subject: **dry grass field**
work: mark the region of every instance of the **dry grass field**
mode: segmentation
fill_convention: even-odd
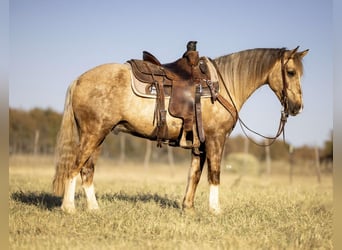
[[[54,172],[53,157],[11,156],[9,170],[9,215],[10,249],[224,249],[332,249],[332,227],[333,209],[332,176],[323,176],[321,184],[317,183],[315,176],[294,176],[293,183],[289,183],[287,176],[273,176],[269,178],[252,176],[245,176],[238,182],[238,176],[222,170],[220,196],[222,214],[217,216],[208,213],[208,186],[204,172],[196,194],[196,211],[190,214],[181,212],[181,203],[186,184],[188,163],[173,167],[155,164],[146,169],[141,165],[132,163],[119,166],[114,161],[104,160],[100,158],[95,176],[95,185],[101,210],[96,212],[87,212],[85,196],[79,184],[77,188],[76,199],[77,213],[72,215],[63,213],[59,208],[62,199],[53,195],[51,184]]]

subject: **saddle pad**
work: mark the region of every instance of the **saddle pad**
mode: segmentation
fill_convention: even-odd
[[[138,96],[146,98],[151,98],[155,99],[156,97],[156,90],[154,86],[150,83],[143,82],[136,78],[133,73],[132,70],[132,66],[128,63],[126,63],[128,66],[130,70],[131,80],[131,86],[134,93]],[[211,79],[218,94],[220,90],[219,88],[218,79],[217,73],[215,68],[209,60],[208,58],[204,57],[210,73]],[[202,97],[206,98],[210,98],[211,94],[209,88],[205,85],[207,84],[203,83]],[[171,94],[171,86],[169,85],[164,85],[164,87],[165,97],[169,98]]]

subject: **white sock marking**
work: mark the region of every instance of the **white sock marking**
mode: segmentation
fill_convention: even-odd
[[[219,185],[210,185],[209,202],[209,206],[211,210],[215,213],[220,213],[219,196]]]
[[[74,200],[76,185],[76,180],[77,176],[76,176],[71,179],[66,180],[64,197],[63,200],[62,207],[61,205],[63,211],[70,212],[74,212],[75,209]]]
[[[83,186],[84,189],[86,194],[87,200],[88,209],[92,210],[93,209],[98,209],[99,207],[96,198],[95,193],[94,184],[89,185],[91,186]]]

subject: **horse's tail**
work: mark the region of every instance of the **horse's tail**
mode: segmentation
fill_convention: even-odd
[[[60,196],[64,194],[65,187],[65,183],[66,179],[71,177],[70,174],[70,170],[75,163],[76,159],[77,147],[79,139],[79,135],[72,105],[72,98],[75,87],[77,83],[76,79],[69,87],[66,96],[65,104],[64,108],[64,112],[59,132],[57,136],[57,140],[55,152],[55,174],[53,182],[53,191],[55,194]]]

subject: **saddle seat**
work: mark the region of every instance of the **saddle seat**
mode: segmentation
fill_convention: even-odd
[[[179,145],[185,148],[198,148],[201,142],[204,142],[205,138],[202,124],[201,107],[200,100],[202,96],[211,97],[214,102],[218,89],[218,81],[212,84],[211,77],[211,70],[208,70],[208,65],[209,60],[206,58],[200,58],[197,51],[188,51],[184,53],[183,57],[171,63],[161,64],[157,58],[147,51],[143,51],[143,60],[138,60],[134,59],[127,61],[130,65],[135,79],[144,84],[144,93],[139,93],[145,97],[149,97],[153,96],[156,100],[155,120],[157,121],[156,135],[159,147],[161,143],[167,136],[166,112],[165,107],[165,97],[170,97],[168,109],[170,115],[183,119],[183,126],[180,138]]]
[[[147,51],[143,51],[143,60],[139,60],[133,59],[127,62],[132,65],[132,70],[137,79],[143,82],[148,83],[153,82],[154,78],[152,77],[165,77],[167,82],[163,85],[173,84],[168,81],[189,81],[194,77],[205,79],[209,77],[206,74],[207,70],[205,68],[206,66],[203,60],[200,60],[199,56],[197,51],[191,51],[184,54],[182,58],[179,59],[174,62],[165,64],[161,64],[157,58]],[[199,66],[201,68],[199,71]]]

